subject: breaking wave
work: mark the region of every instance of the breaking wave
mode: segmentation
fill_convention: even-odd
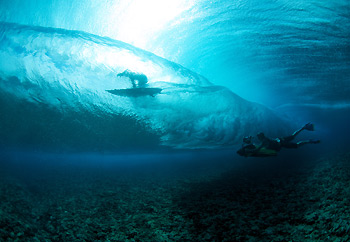
[[[270,110],[261,105],[244,100],[224,87],[212,85],[207,79],[177,64],[122,42],[78,31],[50,28],[26,26],[2,22],[0,26],[0,144],[4,146],[26,147],[53,150],[70,150],[115,151],[127,149],[154,149],[165,147],[190,149],[205,148],[222,148],[238,143],[244,135],[253,134],[261,130],[271,135],[283,133],[286,124]],[[161,91],[158,95],[124,96],[114,95],[107,90],[132,88],[129,77],[116,76],[126,70],[142,73],[148,77],[148,88],[156,88]]]

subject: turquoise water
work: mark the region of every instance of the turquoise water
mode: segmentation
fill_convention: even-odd
[[[2,0],[0,7],[0,241],[289,241],[346,240],[350,229],[348,199],[349,195],[350,95],[350,4],[348,0],[330,1],[229,1],[89,0],[80,1],[60,0]],[[302,147],[296,150],[281,150],[276,158],[240,158],[236,153],[244,136],[257,134],[262,131],[270,137],[286,136],[309,121],[315,124],[315,132],[303,131],[297,139],[321,139],[321,144]],[[134,83],[123,73],[127,70],[147,77],[147,84]]]
[[[271,110],[261,105],[244,100],[225,87],[212,84],[205,78],[177,64],[122,42],[85,33],[51,28],[33,27],[5,23],[1,23],[1,93],[1,106],[4,114],[1,120],[2,128],[2,144],[10,146],[35,146],[39,149],[57,150],[98,151],[121,151],[127,149],[157,149],[161,147],[194,149],[205,148],[221,148],[238,143],[246,133],[255,133],[262,129],[276,135],[286,129],[282,120]],[[148,77],[147,88],[158,88],[162,92],[155,96],[114,95],[107,90],[132,88],[129,78],[117,75],[126,70],[142,73]],[[269,127],[274,126],[274,130]]]

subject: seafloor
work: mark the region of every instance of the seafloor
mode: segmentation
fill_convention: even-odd
[[[302,161],[283,163],[283,159],[245,159],[241,160],[204,162],[185,160],[170,163],[162,162],[116,165],[111,163],[95,164],[91,162],[85,165],[80,164],[40,161],[36,164],[17,161],[9,164],[2,160],[0,174],[0,241],[169,241],[350,241],[350,152],[314,159],[312,156]]]

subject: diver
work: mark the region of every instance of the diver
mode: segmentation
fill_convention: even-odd
[[[117,74],[118,77],[122,76],[124,77],[128,77],[130,80],[132,84],[133,88],[146,88],[147,86],[148,79],[147,76],[141,73],[138,73],[127,70],[124,71],[124,72]]]
[[[239,155],[247,157],[250,156],[261,157],[272,156],[276,156],[279,151],[283,148],[298,148],[303,145],[308,144],[315,144],[320,143],[320,140],[316,140],[312,139],[303,141],[296,142],[292,142],[299,133],[304,130],[314,131],[314,124],[308,123],[298,130],[293,133],[292,135],[280,138],[271,139],[267,137],[261,132],[256,135],[260,142],[260,145],[257,145],[252,142],[252,136],[244,137],[243,142],[244,144],[242,148],[237,151]]]

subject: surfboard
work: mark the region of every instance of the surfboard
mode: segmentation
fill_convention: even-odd
[[[121,89],[105,90],[108,92],[114,95],[122,96],[127,97],[134,97],[151,96],[153,97],[161,93],[162,89],[160,88],[129,88],[127,89]]]

